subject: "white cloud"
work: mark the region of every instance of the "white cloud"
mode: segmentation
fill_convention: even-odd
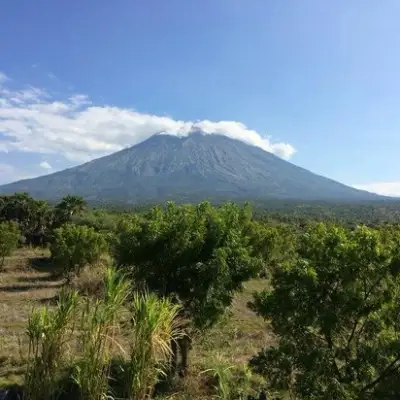
[[[52,167],[47,161],[44,161],[39,164],[39,165],[41,168],[49,170],[53,168]]]
[[[368,191],[374,193],[376,193],[382,195],[394,197],[400,197],[400,181],[395,181],[391,182],[379,182],[366,184],[354,185],[355,188]]]
[[[13,166],[8,164],[0,163],[0,184],[4,184],[16,181],[18,180],[32,178],[33,176],[34,175],[29,175],[24,172]]]
[[[183,121],[164,116],[142,113],[132,109],[103,105],[94,105],[85,94],[76,94],[65,99],[52,97],[45,90],[30,86],[20,90],[11,90],[3,86],[0,90],[0,133],[7,139],[0,141],[0,151],[20,151],[47,154],[55,153],[60,154],[73,161],[87,161],[122,149],[136,144],[159,132],[184,137],[194,130],[200,129],[207,133],[219,133],[252,144],[286,159],[290,158],[295,152],[294,147],[287,143],[274,143],[259,133],[246,127],[243,123],[232,121]]]

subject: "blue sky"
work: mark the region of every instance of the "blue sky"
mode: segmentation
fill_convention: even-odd
[[[400,194],[400,174],[397,154],[400,147],[400,5],[399,0],[334,0],[283,0],[146,0],[93,0],[61,2],[45,0],[13,0],[0,3],[0,183],[56,171],[137,143],[161,129],[183,136],[194,126],[239,138],[260,146],[312,171],[349,184],[388,194]]]

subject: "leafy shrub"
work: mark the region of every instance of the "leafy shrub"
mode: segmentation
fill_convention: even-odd
[[[179,373],[185,375],[188,365],[189,337],[191,328],[206,329],[213,325],[224,313],[231,304],[234,294],[242,288],[242,283],[257,275],[261,267],[261,259],[254,256],[249,241],[248,233],[251,221],[251,213],[247,207],[241,208],[232,203],[225,204],[218,208],[212,207],[210,203],[204,202],[196,206],[188,205],[177,206],[169,202],[165,209],[155,207],[143,216],[134,215],[124,220],[118,228],[114,247],[117,264],[121,267],[129,270],[132,274],[134,283],[138,285],[142,284],[162,297],[172,298],[182,306],[181,312],[187,321],[187,336],[183,336],[179,341],[179,347],[182,357]],[[171,370],[171,375],[175,374],[175,365]],[[176,351],[174,351],[174,366],[176,361]]]
[[[3,268],[4,264],[5,257],[11,255],[13,250],[17,248],[20,237],[20,232],[18,224],[12,221],[5,222],[1,222],[0,225],[0,270]]]
[[[78,196],[74,196],[68,195],[61,200],[54,208],[54,224],[56,228],[68,222],[71,222],[73,216],[82,213],[86,207],[86,202],[82,197]]]
[[[24,193],[17,193],[11,196],[0,196],[0,221],[14,221],[18,223],[21,234],[25,239],[27,244],[41,245],[47,242],[50,236],[50,228],[52,224],[53,214],[51,209],[46,201],[36,200]]]
[[[266,376],[272,388],[289,390],[295,399],[333,399],[342,400],[374,398],[388,398],[399,392],[400,368],[399,344],[400,338],[400,252],[398,236],[383,240],[380,231],[362,227],[351,231],[338,227],[319,224],[309,228],[299,237],[298,248],[299,260],[289,265],[277,268],[274,272],[272,281],[273,289],[256,295],[252,307],[259,315],[272,322],[273,331],[280,338],[278,347],[266,348],[250,361],[256,371]]]
[[[72,222],[77,225],[84,225],[89,226],[93,228],[99,232],[112,232],[116,230],[119,221],[121,217],[118,213],[113,213],[109,211],[103,210],[89,210],[84,213],[79,214],[75,214],[72,219]]]
[[[83,267],[88,264],[92,264],[98,261],[107,248],[106,242],[104,236],[93,229],[85,226],[77,226],[70,223],[59,228],[54,231],[54,239],[50,248],[52,257],[59,267],[63,268],[66,274],[74,272],[79,275]]]

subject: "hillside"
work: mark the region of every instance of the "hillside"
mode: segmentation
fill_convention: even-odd
[[[0,187],[0,193],[29,192],[32,196],[51,200],[60,198],[68,194],[80,195],[89,201],[98,201],[121,202],[134,204],[169,200],[182,201],[198,201],[202,199],[268,199],[358,201],[379,199],[380,196],[348,187],[342,184],[310,172],[261,149],[221,135],[206,135],[196,131],[187,137],[181,138],[168,135],[156,135],[137,145],[73,168],[37,178],[15,182]]]

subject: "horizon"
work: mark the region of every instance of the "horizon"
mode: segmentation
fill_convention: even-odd
[[[199,128],[209,133],[219,133],[257,146],[312,172],[356,188],[390,196],[400,196],[400,177],[397,170],[397,149],[400,144],[398,108],[400,104],[400,82],[397,78],[400,59],[395,50],[400,43],[400,3],[394,0],[379,4],[371,0],[348,3],[344,0],[324,4],[314,1],[280,3],[255,1],[247,5],[237,0],[210,1],[188,3],[183,0],[175,0],[167,6],[154,0],[145,3],[137,1],[68,3],[64,4],[25,1],[2,4],[0,16],[0,46],[3,56],[0,66],[0,184],[59,171],[139,143],[161,130],[177,136],[187,135],[190,129]]]

